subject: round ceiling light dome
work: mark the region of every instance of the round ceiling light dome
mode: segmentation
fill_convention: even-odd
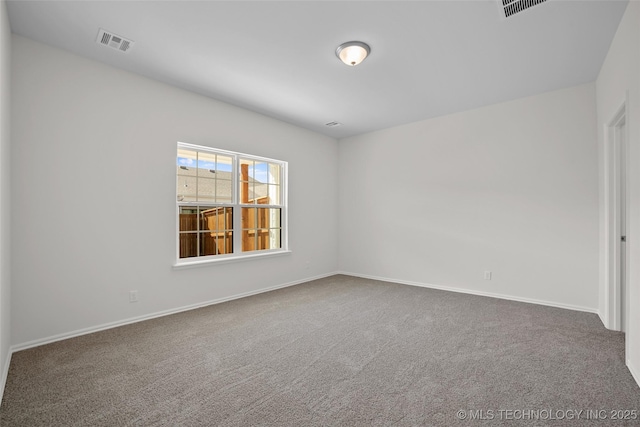
[[[371,50],[369,46],[365,43],[356,41],[352,41],[341,44],[336,50],[336,54],[340,60],[344,63],[349,66],[355,66],[361,63],[369,54]]]

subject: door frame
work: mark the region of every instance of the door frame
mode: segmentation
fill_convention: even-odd
[[[609,121],[604,126],[605,145],[604,150],[604,197],[605,201],[604,224],[604,250],[605,260],[604,267],[605,313],[604,317],[607,322],[607,328],[618,331],[622,328],[621,287],[619,268],[621,259],[620,246],[620,230],[619,209],[621,195],[619,191],[620,173],[619,159],[620,151],[616,143],[620,126],[624,124],[624,143],[626,179],[625,192],[626,201],[625,206],[625,211],[627,234],[629,234],[629,166],[629,129],[627,117],[628,107],[628,92],[624,101]],[[625,254],[625,278],[629,278],[629,251],[628,245]],[[628,292],[625,292],[625,308],[624,313],[628,315]]]

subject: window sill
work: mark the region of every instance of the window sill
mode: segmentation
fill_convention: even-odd
[[[276,250],[268,252],[248,254],[216,259],[197,260],[189,261],[181,261],[174,264],[172,269],[184,269],[188,268],[201,267],[209,265],[229,263],[244,261],[252,259],[286,255],[293,252],[290,250]]]

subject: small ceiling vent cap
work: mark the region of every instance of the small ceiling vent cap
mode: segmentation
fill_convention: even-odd
[[[325,123],[325,126],[330,127],[337,127],[342,125],[343,124],[335,121],[333,121],[331,122]]]
[[[134,43],[133,41],[117,35],[112,32],[100,28],[98,34],[96,41],[98,43],[112,48],[123,52],[127,52],[131,48]]]
[[[504,17],[506,18],[530,8],[534,6],[547,1],[548,0],[498,0],[502,9],[504,13]]]

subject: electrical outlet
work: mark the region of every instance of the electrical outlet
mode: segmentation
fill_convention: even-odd
[[[492,272],[490,271],[485,271],[484,274],[484,279],[487,280],[491,280],[492,278]]]
[[[131,303],[138,302],[138,291],[136,290],[131,290],[129,293],[129,302]]]
[[[304,269],[309,269],[310,263],[310,261],[306,261],[304,267]]]

